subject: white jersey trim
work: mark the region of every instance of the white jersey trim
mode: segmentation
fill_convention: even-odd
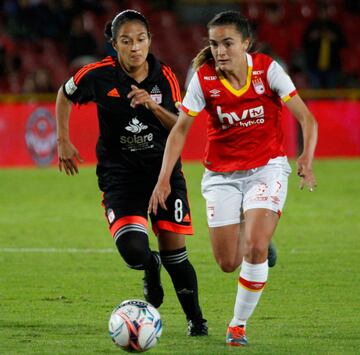
[[[196,113],[198,113],[203,110],[206,104],[205,98],[200,83],[198,75],[198,72],[195,72],[190,82],[185,96],[183,100],[182,104],[186,109],[187,110]]]
[[[268,69],[267,76],[267,80],[272,91],[273,91],[282,99],[289,95],[291,93],[296,90],[296,89],[291,79],[281,66],[275,61],[272,61]]]

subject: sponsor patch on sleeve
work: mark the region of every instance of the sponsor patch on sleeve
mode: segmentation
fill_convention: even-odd
[[[65,91],[68,95],[72,95],[77,89],[77,86],[75,84],[74,79],[72,76],[65,84]]]
[[[107,212],[107,217],[110,224],[115,220],[115,214],[113,210],[112,209],[108,209]]]

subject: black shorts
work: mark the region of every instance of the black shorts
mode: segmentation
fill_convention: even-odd
[[[128,224],[142,224],[147,230],[148,218],[148,206],[151,195],[157,181],[158,174],[143,172],[129,174],[123,178],[125,173],[112,169],[101,170],[100,175],[98,168],[99,184],[104,193],[102,202],[109,225],[110,231],[113,237],[119,229]],[[171,193],[166,201],[167,209],[166,211],[159,206],[157,215],[149,214],[152,225],[152,229],[157,236],[160,230],[163,230],[186,235],[192,235],[193,231],[189,205],[187,197],[187,191],[185,179],[180,168],[175,168],[170,180],[171,186]]]

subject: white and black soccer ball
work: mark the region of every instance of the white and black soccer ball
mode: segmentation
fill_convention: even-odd
[[[141,300],[133,299],[135,300],[126,300],[119,304],[113,311],[109,320],[109,333],[114,343],[125,351],[134,352],[143,352],[150,349],[156,345],[162,333],[162,322],[159,312],[148,302]]]

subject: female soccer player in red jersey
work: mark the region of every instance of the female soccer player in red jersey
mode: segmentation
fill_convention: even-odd
[[[196,273],[188,258],[185,243],[185,234],[193,234],[185,181],[181,169],[181,160],[177,160],[171,178],[172,193],[168,199],[167,208],[156,215],[151,214],[152,227],[158,238],[160,254],[150,250],[148,238],[148,203],[159,174],[166,141],[170,130],[177,120],[176,102],[181,100],[178,82],[172,70],[149,53],[151,38],[147,21],[141,13],[131,10],[127,10],[118,14],[106,27],[105,34],[117,52],[117,57],[108,57],[97,63],[90,64],[82,68],[61,87],[58,93],[56,108],[58,140],[59,168],[71,175],[78,173],[77,160],[81,161],[78,151],[71,142],[69,136],[69,121],[72,104],[81,104],[93,101],[97,106],[100,133],[96,149],[98,162],[97,166],[98,184],[104,194],[103,203],[112,236],[121,255],[128,266],[134,269],[145,270],[144,285],[144,297],[157,308],[163,301],[163,290],[160,279],[160,268],[162,263],[172,279],[179,301],[186,315],[188,323],[188,335],[193,336],[207,335],[207,326],[199,305]]]
[[[241,266],[233,317],[227,330],[226,343],[235,346],[247,345],[245,329],[247,321],[256,307],[268,277],[268,247],[277,225],[286,198],[288,177],[291,171],[285,155],[281,125],[282,101],[301,124],[304,143],[303,152],[297,160],[297,166],[301,189],[305,186],[312,192],[316,184],[312,166],[317,137],[317,123],[297,93],[292,81],[279,64],[266,55],[249,52],[252,37],[248,21],[239,12],[227,11],[217,15],[208,23],[209,37],[209,47],[204,48],[193,61],[196,71],[191,81],[181,107],[182,111],[168,138],[158,181],[149,203],[149,211],[157,213],[159,207],[166,208],[166,200],[172,190],[169,181],[173,167],[181,152],[187,135],[195,116],[204,109],[209,113],[206,148],[204,162],[206,168],[202,182],[202,192],[206,201],[209,232],[216,261],[224,272],[231,272]]]

